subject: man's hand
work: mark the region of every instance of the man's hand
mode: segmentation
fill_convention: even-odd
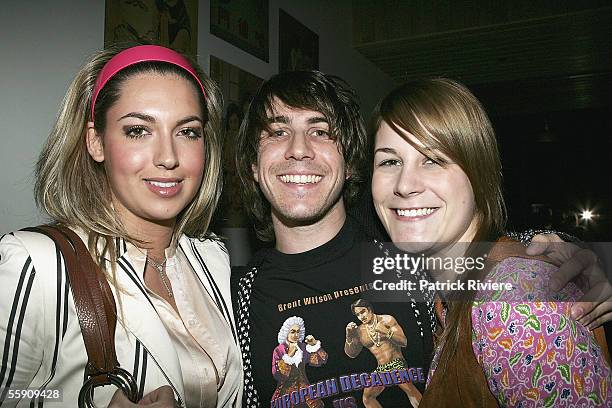
[[[350,339],[351,338],[355,336],[355,331],[357,330],[357,326],[356,323],[352,322],[349,322],[346,327],[346,337]]]
[[[312,346],[316,345],[317,341],[314,336],[310,335],[308,335],[307,337],[306,335],[305,341],[307,344]]]
[[[562,264],[550,280],[550,286],[552,290],[559,290],[572,280],[583,292],[584,296],[572,306],[571,313],[574,318],[591,330],[612,319],[612,287],[601,265],[597,256],[593,251],[581,248],[574,244],[562,241],[556,234],[540,234],[535,236],[527,249],[527,255],[544,255]]]
[[[293,357],[297,351],[298,347],[296,343],[290,342],[288,343],[289,349],[288,347],[287,354],[291,357]]]
[[[176,404],[174,398],[174,394],[171,387],[167,385],[165,385],[154,390],[147,394],[136,404],[131,402],[119,388],[113,396],[109,404],[109,408],[136,408],[142,406],[148,406],[152,408],[175,408]]]

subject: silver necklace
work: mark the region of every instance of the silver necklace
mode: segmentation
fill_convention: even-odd
[[[167,277],[164,271],[164,269],[167,259],[164,259],[164,261],[160,263],[159,263],[151,258],[152,257],[147,256],[146,259],[146,263],[147,263],[153,267],[158,271],[160,278],[161,281],[169,296],[169,297],[173,298],[173,294],[167,281]]]

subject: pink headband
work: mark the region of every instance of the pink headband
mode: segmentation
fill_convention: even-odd
[[[206,98],[206,93],[202,84],[195,71],[187,59],[178,53],[168,48],[155,45],[142,45],[129,48],[117,54],[107,62],[100,72],[95,82],[91,107],[91,120],[94,121],[94,111],[96,100],[101,90],[112,77],[124,68],[141,62],[156,61],[170,63],[182,68],[192,75],[199,85]]]

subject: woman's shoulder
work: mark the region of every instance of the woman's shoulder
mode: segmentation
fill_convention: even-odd
[[[21,234],[14,232],[13,232],[0,236],[0,269],[5,278],[7,274],[12,272],[17,273],[31,263],[31,258],[30,253],[20,236]]]
[[[562,302],[543,299],[542,301],[475,301],[471,310],[472,332],[472,349],[487,378],[491,391],[502,404],[516,406],[521,400],[528,405],[563,406],[586,406],[597,401],[596,405],[611,401],[605,390],[610,388],[610,370],[604,362],[601,349],[587,329],[571,317],[571,302]],[[515,270],[528,270],[517,275],[528,278],[522,286],[520,298],[534,292],[523,287],[537,286],[531,272],[539,273],[538,269],[529,269],[536,264],[520,259],[510,259],[505,262]]]
[[[472,320],[474,331],[481,334],[493,332],[512,336],[516,335],[516,327],[525,325],[537,332],[542,330],[542,321],[558,323],[570,319],[570,313],[571,301],[580,297],[581,292],[572,282],[559,291],[555,291],[550,288],[549,281],[553,273],[557,270],[557,266],[543,260],[512,256],[499,261],[486,276],[486,283],[494,283],[498,284],[495,290],[480,290],[477,294],[472,309]]]
[[[599,387],[609,388],[609,369],[604,362],[599,347],[587,329],[570,316],[571,300],[581,293],[572,283],[559,292],[549,289],[548,281],[557,267],[546,260],[527,257],[519,255],[500,258],[487,276],[486,280],[511,283],[512,289],[478,293],[471,311],[472,333],[472,349],[488,380],[489,387],[498,400],[504,404],[515,406],[521,401],[531,404],[544,402],[545,406],[587,406],[586,394],[600,402],[608,400],[605,393],[601,394]],[[591,376],[588,384],[581,379]]]
[[[540,259],[518,256],[510,256],[499,261],[486,276],[486,280],[499,284],[496,290],[492,291],[480,290],[476,298],[480,301],[530,302],[554,302],[573,301],[581,296],[580,290],[572,283],[568,283],[562,290],[556,291],[551,289],[549,283],[551,278],[558,268],[550,262]]]
[[[62,262],[59,262],[58,252],[54,243],[51,239],[42,234],[31,231],[19,230],[0,236],[0,298],[4,305],[12,300],[14,308],[21,300],[25,306],[21,307],[31,313],[32,326],[36,326],[37,318],[48,317],[56,310],[58,282],[64,279],[65,273]]]
[[[8,233],[0,237],[0,262],[5,263],[10,259],[15,260],[36,258],[55,257],[55,246],[53,240],[43,234],[37,232],[25,230],[20,230]]]
[[[0,279],[0,290],[8,290],[7,287],[18,288],[20,281],[32,281],[31,292],[37,293],[45,299],[54,299],[57,283],[64,280],[66,275],[65,264],[61,260],[61,253],[52,239],[41,233],[25,229],[6,234],[0,238]]]
[[[203,268],[218,271],[221,275],[230,275],[230,263],[229,254],[222,240],[214,234],[210,234],[205,237],[201,238],[190,237],[183,235],[179,240],[179,247],[192,262],[192,264],[199,265]]]

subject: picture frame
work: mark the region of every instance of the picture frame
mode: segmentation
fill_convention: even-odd
[[[104,44],[105,48],[113,44],[133,42],[162,45],[196,58],[197,54],[198,22],[198,0],[106,0],[105,9],[105,19]]]
[[[319,69],[319,39],[318,35],[282,9],[279,9],[279,72],[298,70],[315,69]]]
[[[269,61],[269,0],[211,0],[210,5],[210,32],[214,35],[268,63]]]
[[[222,124],[224,143],[223,157],[224,181],[224,188],[215,219],[216,226],[223,228],[233,228],[250,227],[250,222],[245,211],[237,197],[240,197],[242,185],[236,171],[235,156],[236,137],[241,123],[252,97],[263,83],[263,79],[256,76],[216,57],[211,54],[210,59],[210,76],[219,86],[223,95],[224,103],[224,110]]]

